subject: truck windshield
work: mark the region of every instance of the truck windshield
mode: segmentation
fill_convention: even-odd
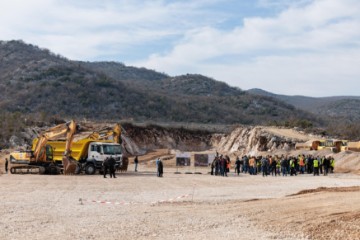
[[[121,154],[121,146],[119,145],[103,145],[103,150],[104,154],[109,155]]]

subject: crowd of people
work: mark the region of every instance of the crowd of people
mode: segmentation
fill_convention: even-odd
[[[251,175],[262,174],[264,177],[269,175],[276,176],[288,176],[286,175],[294,176],[307,173],[308,174],[319,175],[321,174],[326,175],[329,173],[333,173],[335,162],[333,157],[307,155],[301,154],[297,156],[287,156],[283,155],[279,156],[275,155],[276,156],[267,155],[269,156],[257,156],[259,157],[245,155],[241,158],[237,157],[234,165],[236,174],[247,173]],[[226,176],[230,169],[231,162],[229,156],[217,155],[211,164],[211,175],[222,176]]]

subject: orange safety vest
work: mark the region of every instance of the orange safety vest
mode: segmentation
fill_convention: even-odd
[[[300,158],[299,163],[300,166],[304,166],[305,165],[304,160],[303,158]]]

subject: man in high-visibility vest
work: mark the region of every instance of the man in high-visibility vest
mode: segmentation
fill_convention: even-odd
[[[295,165],[295,161],[294,161],[293,157],[290,157],[290,162],[289,160],[290,168],[290,176],[296,175]]]
[[[330,161],[330,173],[333,173],[335,164],[335,161],[333,157],[332,157]]]
[[[319,162],[318,158],[314,158],[313,163],[314,172],[314,176],[317,175],[319,176]]]

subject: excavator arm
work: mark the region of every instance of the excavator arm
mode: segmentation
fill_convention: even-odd
[[[70,150],[74,135],[76,131],[76,124],[72,119],[71,121],[63,124],[61,124],[49,129],[42,134],[40,136],[33,153],[36,162],[41,161],[46,161],[45,153],[44,152],[44,148],[46,145],[47,141],[52,140],[60,136],[62,136],[66,134],[66,149],[64,154],[65,156],[69,156],[70,154]]]
[[[121,132],[122,128],[121,128],[120,124],[117,123],[114,127],[113,129],[106,128],[92,133],[87,137],[88,139],[97,140],[109,140],[111,137],[114,143],[119,143],[121,142]]]
[[[54,159],[49,157],[52,156],[52,151],[50,155],[48,151],[51,147],[50,145],[48,149],[47,142],[55,139],[61,136],[66,135],[66,149],[64,153],[63,161],[64,173],[68,173],[72,171],[74,173],[77,165],[76,161],[72,161],[70,152],[71,146],[75,132],[77,127],[75,121],[71,121],[66,123],[58,125],[43,132],[34,143],[35,145],[31,154],[28,159],[28,163],[20,162],[20,164],[27,164],[20,166],[13,166],[10,170],[12,174],[22,174],[26,173],[35,174],[42,174],[46,173],[55,174],[59,173],[62,169],[52,160]]]

